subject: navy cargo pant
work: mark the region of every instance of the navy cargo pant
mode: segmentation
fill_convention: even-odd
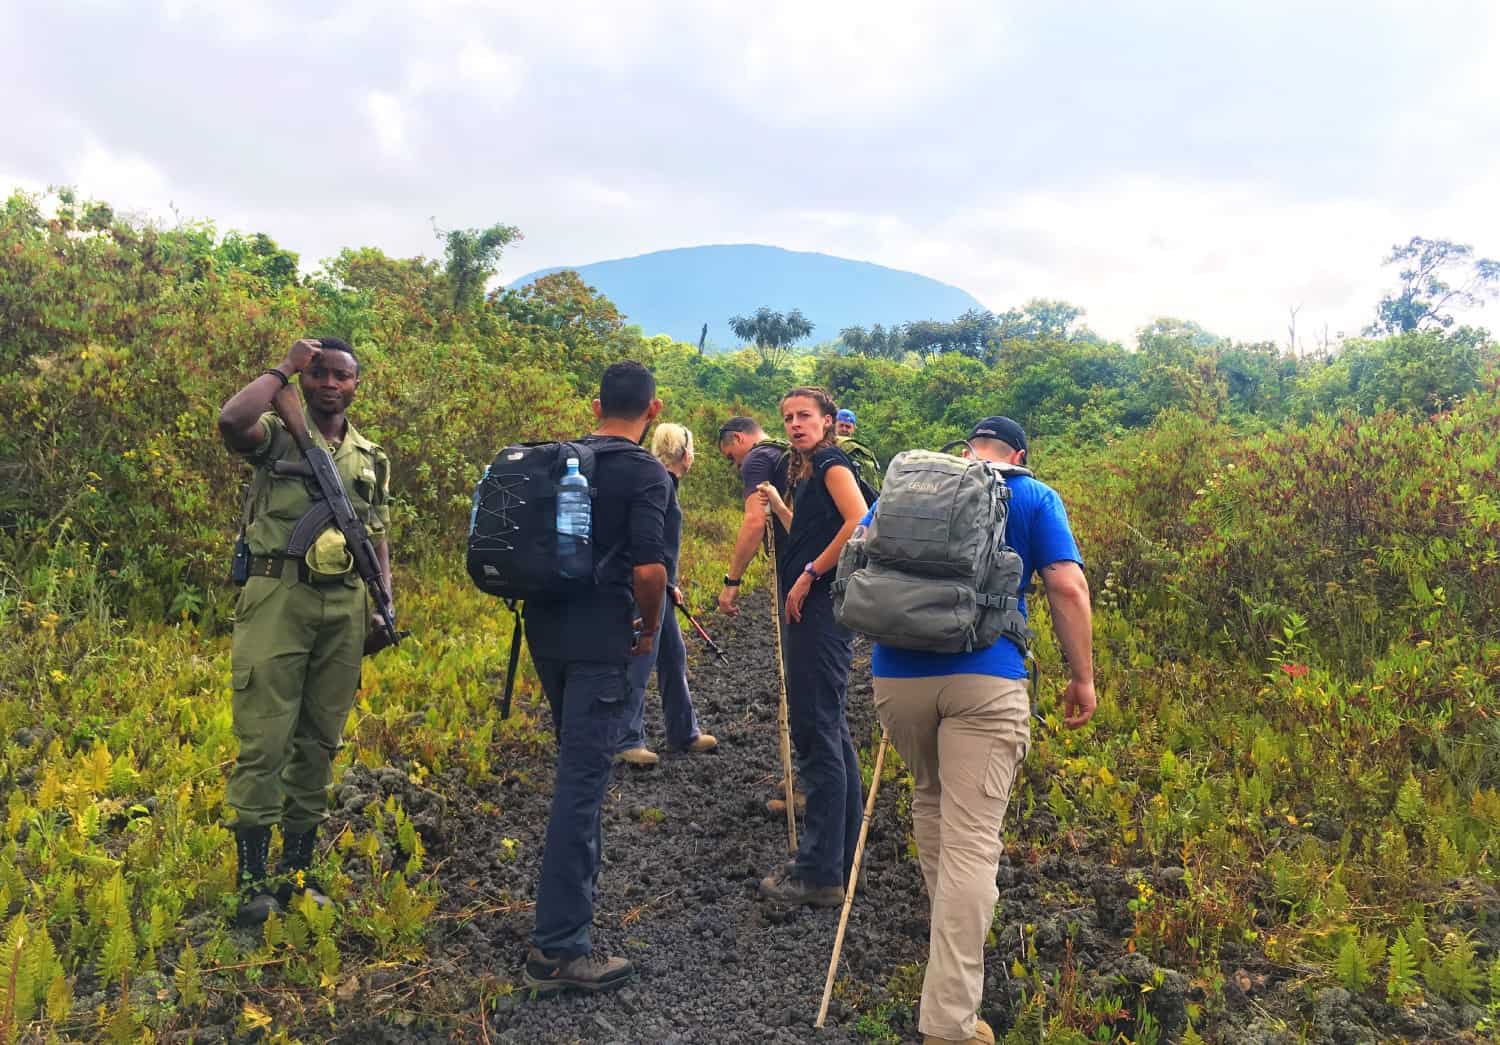
[[[629,692],[626,664],[540,659],[534,663],[551,708],[558,749],[556,780],[545,840],[532,943],[552,958],[572,958],[590,951],[594,903],[602,853],[601,807],[611,775],[614,754],[626,720]]]
[[[852,662],[852,634],[834,619],[830,583],[814,583],[802,607],[800,624],[785,620],[784,647],[791,737],[796,751],[799,780],[807,798],[804,828],[799,840],[795,877],[818,886],[844,886],[853,859],[862,813],[862,786],[858,761],[845,714],[847,682]]]
[[[627,725],[617,746],[618,751],[645,747],[644,722],[645,695],[654,666],[662,703],[667,746],[672,749],[683,750],[700,735],[687,680],[686,650],[673,604],[669,595],[663,602],[662,617],[657,643],[652,654],[632,658],[629,669],[632,690]]]

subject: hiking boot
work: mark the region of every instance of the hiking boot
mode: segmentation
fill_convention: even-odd
[[[267,880],[266,866],[272,829],[267,826],[239,827],[235,829],[237,866],[236,879],[239,901],[235,919],[236,926],[243,928],[262,925],[272,913],[280,914],[282,909]]]
[[[624,750],[616,754],[615,758],[616,762],[623,762],[636,767],[649,767],[657,765],[659,761],[658,755],[644,747],[637,747]]]
[[[331,905],[332,901],[322,890],[320,885],[308,873],[311,867],[316,845],[316,827],[300,833],[284,833],[284,844],[281,860],[277,869],[277,878],[283,881],[277,890],[276,897],[283,906],[289,907],[294,899],[306,894],[320,908]]]
[[[711,734],[701,733],[682,749],[685,753],[704,753],[714,751],[718,745],[717,739]]]
[[[533,947],[529,950],[523,977],[526,986],[541,993],[549,993],[566,989],[600,992],[616,989],[635,976],[635,968],[629,960],[618,957],[610,957],[594,952],[570,958],[550,959],[539,948]]]
[[[786,809],[784,791],[778,791],[777,795],[766,802],[767,811],[776,816],[784,816]],[[795,810],[798,815],[805,815],[806,809],[806,794],[800,791],[794,791]]]
[[[760,898],[779,904],[792,905],[803,904],[816,907],[836,907],[844,902],[844,889],[837,885],[824,886],[815,885],[795,876],[791,864],[785,864],[760,882],[758,893]]]
[[[966,1039],[951,1039],[928,1035],[923,1035],[923,1045],[995,1045],[996,1038],[992,1028],[982,1019],[977,1019],[973,1035]]]

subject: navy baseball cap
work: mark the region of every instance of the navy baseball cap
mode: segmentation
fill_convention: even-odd
[[[856,416],[853,410],[845,409],[839,409],[836,415],[836,421],[852,423],[856,423]]]
[[[979,421],[970,432],[968,439],[989,438],[1001,440],[1018,450],[1028,450],[1026,435],[1020,425],[1012,419],[1002,416],[992,416]]]

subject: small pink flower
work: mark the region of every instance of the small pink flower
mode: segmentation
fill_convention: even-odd
[[[1280,669],[1292,678],[1300,678],[1306,675],[1310,668],[1305,664],[1283,664]]]

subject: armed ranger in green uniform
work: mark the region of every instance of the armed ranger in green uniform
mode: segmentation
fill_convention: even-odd
[[[348,343],[331,338],[295,341],[281,365],[264,371],[224,404],[217,424],[227,446],[255,467],[246,497],[232,574],[242,589],[236,607],[232,646],[233,723],[240,750],[227,785],[226,801],[235,811],[240,925],[258,924],[304,890],[320,905],[329,900],[305,874],[311,866],[318,827],[326,817],[332,763],[358,688],[362,655],[398,640],[391,600],[391,572],[386,534],[389,524],[388,457],[345,419],[358,384],[358,361]],[[274,878],[266,871],[272,826],[281,825],[284,852]],[[301,397],[289,385],[298,375]]]

